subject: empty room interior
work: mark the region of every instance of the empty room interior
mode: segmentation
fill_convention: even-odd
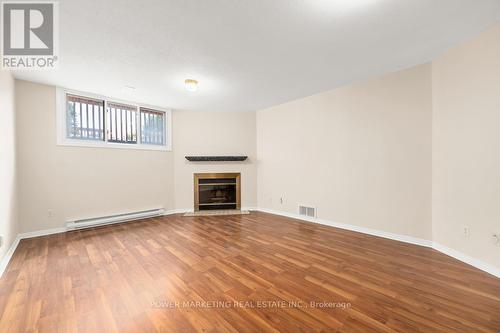
[[[500,0],[150,0],[68,0],[60,1],[1,1],[2,48],[0,78],[0,333],[35,332],[443,332],[500,333]]]

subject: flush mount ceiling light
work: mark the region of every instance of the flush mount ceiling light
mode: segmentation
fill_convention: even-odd
[[[197,81],[193,79],[186,79],[185,82],[185,86],[186,90],[187,90],[191,92],[196,92],[198,87],[198,81]]]

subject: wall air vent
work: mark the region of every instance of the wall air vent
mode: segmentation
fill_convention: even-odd
[[[312,218],[316,218],[316,208],[314,207],[302,205],[299,205],[299,215],[308,217]]]

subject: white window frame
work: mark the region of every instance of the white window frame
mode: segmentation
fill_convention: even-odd
[[[56,90],[56,111],[57,145],[62,146],[87,147],[100,148],[129,149],[163,151],[172,151],[172,113],[170,109],[145,104],[141,104],[112,98],[100,95],[58,87]],[[106,119],[107,103],[116,103],[128,105],[136,107],[137,111],[137,144],[118,143],[108,142],[106,129],[107,125],[104,121],[104,140],[100,141],[71,139],[67,137],[67,102],[66,98],[68,94],[100,100],[104,100],[104,114]],[[165,145],[159,145],[143,144],[141,141],[140,107],[158,111],[164,113]]]

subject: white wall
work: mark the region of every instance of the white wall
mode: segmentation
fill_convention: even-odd
[[[14,81],[10,73],[4,70],[0,70],[0,234],[3,238],[3,243],[0,249],[0,259],[3,258],[7,250],[11,246],[19,231],[17,217],[17,185],[16,162],[16,144],[15,113],[14,92],[15,88]]]
[[[257,184],[256,173],[256,161],[255,112],[207,112],[173,111],[173,150],[175,162],[175,204],[178,209],[193,209],[193,173],[208,172],[241,172],[242,199],[242,208],[256,206],[256,188]],[[244,162],[189,162],[184,158],[189,155],[246,155],[250,157]]]
[[[497,24],[485,33],[451,50],[432,63],[433,80],[433,235],[434,241],[496,266],[500,268],[500,247],[493,245],[492,232],[500,233],[500,24]],[[470,227],[470,238],[465,238],[463,232],[464,227]]]
[[[18,128],[19,176],[19,213],[23,232],[62,227],[67,220],[91,217],[161,207],[168,209],[174,209],[173,156],[172,152],[56,146],[56,92],[54,87],[23,81],[16,81],[16,95]],[[54,211],[50,217],[48,210]]]
[[[258,206],[264,208],[297,214],[299,204],[309,204],[317,207],[318,218],[368,228],[425,239],[431,239],[431,82],[430,65],[423,65],[365,82],[337,89],[257,112],[258,190]],[[280,203],[280,196],[284,196],[284,204]]]

